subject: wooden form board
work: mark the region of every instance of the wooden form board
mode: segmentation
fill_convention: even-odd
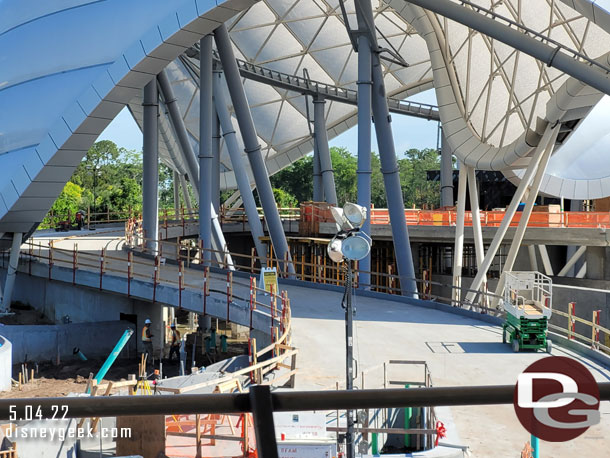
[[[159,415],[154,416],[121,416],[117,417],[117,427],[119,431],[123,428],[131,428],[131,438],[117,438],[116,452],[117,456],[141,455],[144,458],[157,458],[160,456],[164,456],[166,443],[165,438],[165,416]]]

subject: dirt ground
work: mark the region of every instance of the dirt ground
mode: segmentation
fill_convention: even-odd
[[[30,306],[18,302],[13,302],[10,309],[11,315],[4,316],[0,317],[0,323],[6,325],[14,325],[18,324],[23,325],[42,325],[55,324],[40,312],[35,310]]]
[[[58,397],[65,396],[70,393],[81,393],[85,391],[87,380],[91,372],[95,375],[105,361],[101,359],[93,359],[85,362],[75,361],[70,361],[58,366],[48,363],[38,364],[38,375],[34,364],[28,364],[28,371],[35,370],[34,380],[21,385],[21,390],[15,386],[10,392],[0,392],[0,398]],[[129,374],[137,374],[139,360],[134,359],[116,361],[104,379],[108,381],[117,381],[126,380]],[[13,378],[17,377],[21,369],[21,365],[13,365]]]

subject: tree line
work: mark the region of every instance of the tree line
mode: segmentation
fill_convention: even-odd
[[[81,211],[94,213],[139,214],[142,208],[142,153],[119,147],[110,140],[102,140],[93,145],[76,169],[73,175],[52,207],[42,227],[51,225],[50,214],[60,218]],[[427,181],[427,170],[439,170],[439,155],[436,149],[409,149],[398,161],[402,193],[406,207],[431,208],[438,206],[440,191],[439,183]],[[272,176],[271,181],[276,200],[279,207],[297,207],[299,203],[313,200],[313,156],[309,154]],[[348,201],[355,202],[357,198],[357,158],[344,148],[332,147],[331,151],[337,195],[339,206]],[[371,193],[372,203],[375,207],[382,208],[386,206],[385,192],[378,154],[372,153]],[[173,208],[173,171],[168,167],[160,164],[159,183],[159,208]],[[233,191],[225,191],[220,194],[222,203]],[[197,203],[189,184],[190,202]],[[185,201],[180,190],[181,202]]]

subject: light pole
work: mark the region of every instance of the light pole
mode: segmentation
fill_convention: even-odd
[[[353,317],[355,313],[352,304],[352,290],[353,276],[352,261],[364,259],[369,254],[372,240],[365,232],[359,232],[367,217],[367,212],[365,207],[351,203],[346,203],[343,208],[331,207],[331,211],[336,221],[339,231],[330,242],[327,249],[329,257],[335,262],[346,262],[347,273],[346,278],[345,293],[341,304],[345,311],[346,349],[346,390],[352,390],[354,377],[353,368],[354,364],[353,349]],[[346,410],[347,423],[346,444],[346,458],[355,458],[354,437],[354,422],[352,410]]]

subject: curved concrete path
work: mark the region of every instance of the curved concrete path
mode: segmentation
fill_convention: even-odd
[[[420,301],[423,306],[415,306],[392,300],[389,296],[380,295],[375,298],[355,296],[354,303],[356,308],[355,339],[355,356],[358,360],[358,378],[354,384],[361,386],[361,373],[365,372],[365,388],[381,388],[383,384],[383,363],[391,359],[427,361],[434,386],[498,385],[515,383],[517,377],[529,364],[548,355],[544,353],[513,353],[509,345],[501,343],[501,327],[453,313],[426,307],[427,301]],[[333,389],[345,379],[345,338],[344,313],[340,306],[342,293],[313,287],[292,286],[284,284],[280,288],[287,290],[291,301],[292,315],[293,343],[299,350],[296,388],[310,390]],[[449,431],[450,436],[458,434],[462,445],[469,445],[474,457],[510,458],[518,456],[529,436],[517,420],[512,406],[451,407],[455,431]],[[568,443],[542,443],[542,457],[606,456],[608,443],[605,433],[610,432],[610,402],[601,403],[602,420],[600,424],[591,428],[582,436]],[[78,242],[80,251],[97,251],[105,245],[109,256],[126,256],[122,249],[118,231],[99,230],[95,233],[75,233],[78,237],[56,242],[55,247],[71,249],[74,242]],[[553,354],[574,358],[586,365],[598,381],[610,382],[610,369],[555,344]],[[393,366],[388,370],[388,379],[422,380],[423,369],[418,368],[416,373]],[[49,240],[59,236],[55,232],[36,236],[37,240]],[[177,270],[177,266],[165,265],[164,270]]]

